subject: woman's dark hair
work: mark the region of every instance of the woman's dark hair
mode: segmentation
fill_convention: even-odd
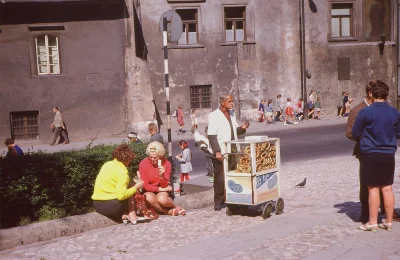
[[[14,140],[10,139],[12,138],[7,138],[4,143],[6,144],[4,145],[7,145],[14,144]]]
[[[314,90],[311,90],[308,96],[311,96],[309,95],[313,94]]]
[[[270,105],[272,103],[272,99],[269,99],[268,101],[268,105]]]
[[[277,98],[281,98],[281,94],[279,94],[278,93]]]
[[[299,98],[299,101],[304,101],[304,99],[303,98]]]
[[[371,86],[371,90],[373,98],[378,99],[386,99],[389,94],[389,87],[383,82],[379,80],[373,80],[369,82],[368,85]]]
[[[113,151],[112,156],[113,159],[117,159],[120,162],[127,162],[132,161],[135,157],[136,156],[127,144],[121,144]]]

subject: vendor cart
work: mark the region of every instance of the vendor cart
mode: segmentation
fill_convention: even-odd
[[[259,206],[262,210],[262,217],[265,219],[270,217],[274,208],[277,215],[282,214],[284,207],[284,202],[280,195],[279,174],[280,176],[280,142],[279,138],[269,138],[265,136],[251,136],[241,140],[236,140],[225,143],[226,147],[226,151],[224,165],[226,200],[227,205],[226,212],[229,215],[233,215],[240,207]]]

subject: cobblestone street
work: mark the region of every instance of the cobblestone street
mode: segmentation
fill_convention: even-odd
[[[281,177],[281,190],[285,203],[285,211],[283,215],[273,215],[269,220],[262,220],[260,215],[243,212],[245,214],[228,217],[224,211],[216,212],[211,208],[188,212],[186,217],[162,217],[158,220],[147,224],[131,225],[126,226],[122,224],[92,231],[71,237],[65,237],[45,242],[20,247],[14,250],[0,252],[0,259],[109,259],[222,259],[226,260],[241,259],[332,259],[348,259],[352,256],[363,257],[363,259],[400,259],[400,225],[396,224],[392,233],[381,230],[376,234],[356,230],[357,223],[353,221],[359,215],[358,192],[358,162],[350,156],[317,160],[304,163],[290,163],[283,166]],[[396,197],[400,199],[399,178],[399,167],[397,167],[394,188]],[[293,188],[304,177],[308,177],[306,188]],[[397,200],[396,209],[400,205]]]

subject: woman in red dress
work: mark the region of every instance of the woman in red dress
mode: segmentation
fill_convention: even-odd
[[[177,115],[177,121],[180,126],[180,128],[178,134],[183,134],[184,121],[183,114],[182,106],[180,105],[178,106]]]
[[[147,158],[143,159],[139,165],[139,170],[141,178],[144,182],[143,187],[146,200],[157,212],[174,216],[185,215],[186,211],[174,203],[167,193],[173,190],[169,183],[171,175],[171,164],[165,157],[165,147],[160,143],[155,141],[148,144],[146,150]]]

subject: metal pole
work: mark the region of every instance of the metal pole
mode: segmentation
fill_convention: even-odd
[[[170,103],[169,86],[169,80],[168,59],[168,55],[167,36],[168,38],[167,31],[167,26],[168,22],[166,17],[164,17],[163,20],[163,40],[164,62],[164,66],[165,86],[166,98],[167,114],[167,118],[168,140],[168,159],[171,164],[171,168],[170,185],[173,189],[170,193],[170,197],[173,199],[175,198],[174,191],[174,175],[173,177],[174,169],[174,164],[172,158],[172,148],[171,125]]]
[[[301,94],[304,100],[304,111],[303,109],[304,119],[307,120],[308,118],[308,106],[307,97],[306,82],[306,78],[305,74],[306,70],[305,39],[305,23],[304,0],[299,0],[299,15],[300,37],[300,57],[301,79]]]

